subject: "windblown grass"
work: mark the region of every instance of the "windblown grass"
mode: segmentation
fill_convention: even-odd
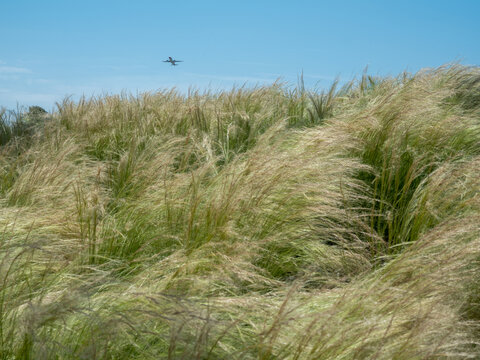
[[[479,358],[480,284],[480,70],[454,65],[393,78],[374,78],[366,74],[339,90],[336,81],[326,93],[308,92],[301,85],[293,91],[279,84],[251,89],[240,88],[217,94],[191,92],[187,97],[170,90],[131,97],[125,94],[73,101],[68,98],[58,105],[58,111],[20,132],[2,112],[0,160],[0,359],[148,359],[171,358],[200,359],[392,359]]]

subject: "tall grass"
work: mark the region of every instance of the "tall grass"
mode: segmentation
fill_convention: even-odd
[[[376,78],[366,73],[339,89],[337,81],[325,92],[306,91],[301,81],[296,90],[277,83],[267,87],[237,88],[229,92],[180,95],[173,90],[131,96],[124,94],[58,103],[58,110],[25,132],[15,134],[7,113],[3,112],[0,161],[0,359],[104,359],[177,359],[393,359],[478,358],[479,331],[480,185],[479,69],[452,65],[393,78]]]

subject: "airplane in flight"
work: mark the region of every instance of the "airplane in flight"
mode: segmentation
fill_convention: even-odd
[[[184,62],[180,60],[175,60],[171,58],[173,57],[169,57],[168,60],[164,60],[163,62],[166,62],[171,63],[172,66],[176,66],[177,64],[175,63],[180,62]]]

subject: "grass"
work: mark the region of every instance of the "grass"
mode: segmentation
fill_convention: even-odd
[[[67,97],[52,115],[32,107],[28,113],[2,111],[0,129],[0,359],[423,359],[479,357],[480,239],[480,93],[478,68],[450,65],[394,78],[375,78],[365,73],[339,90],[336,80],[327,92],[307,91],[301,84],[293,90],[280,84],[249,89],[239,87],[228,92],[180,95],[174,90],[130,96],[126,94],[73,101]]]

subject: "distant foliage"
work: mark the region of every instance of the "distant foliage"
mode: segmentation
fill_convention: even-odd
[[[13,110],[0,109],[0,146],[6,144],[13,139],[18,139],[22,141],[28,142],[30,137],[35,133],[35,128],[40,125],[49,118],[49,114],[44,109],[39,106],[30,106],[28,112],[20,110],[15,111]]]

